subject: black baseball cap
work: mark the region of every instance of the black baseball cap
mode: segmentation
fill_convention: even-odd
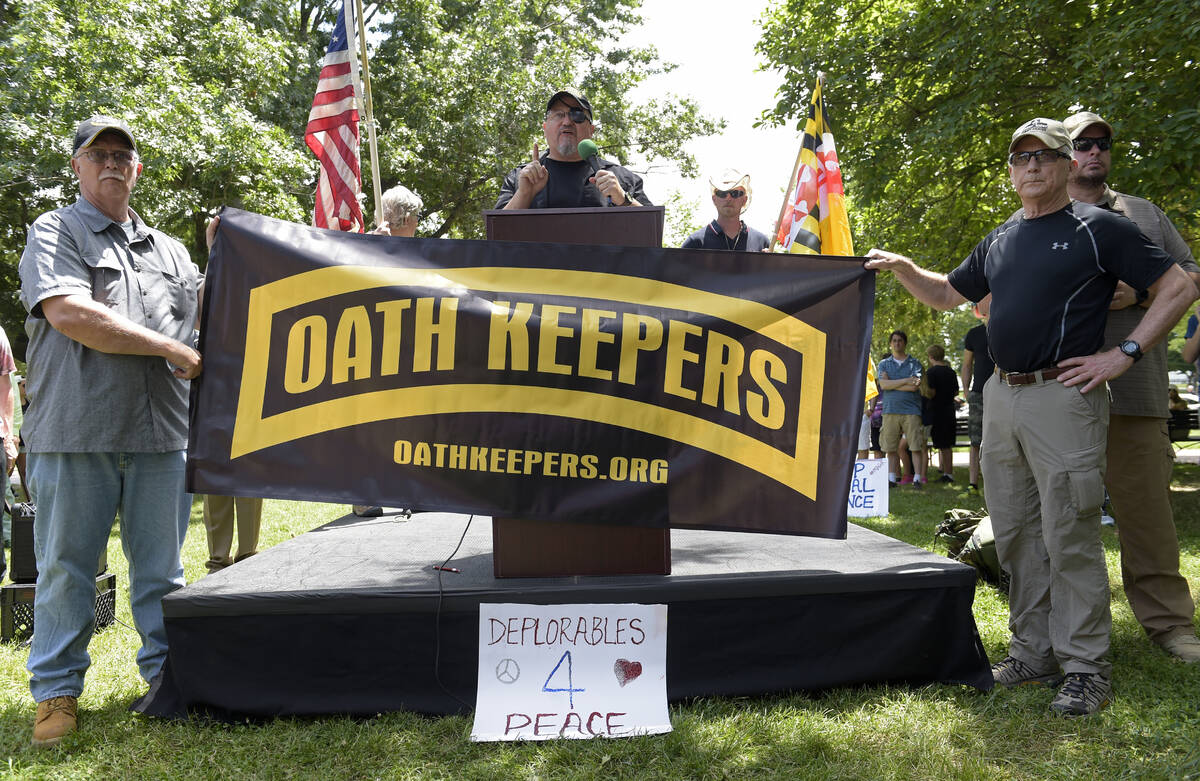
[[[587,98],[576,88],[572,87],[568,87],[554,93],[547,102],[546,109],[548,112],[554,103],[564,96],[569,96],[575,99],[579,103],[580,107],[586,111],[589,119],[594,119],[591,105]]]
[[[106,131],[117,132],[126,138],[134,151],[136,152],[136,144],[132,131],[125,122],[117,118],[105,115],[95,115],[80,123],[76,129],[72,154],[76,153],[82,148],[90,146],[100,134]]]

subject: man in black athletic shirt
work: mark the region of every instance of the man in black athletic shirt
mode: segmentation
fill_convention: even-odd
[[[1109,587],[1100,530],[1108,409],[1106,381],[1122,374],[1169,331],[1196,296],[1195,286],[1170,257],[1121,216],[1088,204],[1072,203],[1067,192],[1068,175],[1076,167],[1071,140],[1061,122],[1039,118],[1023,124],[1011,137],[1008,172],[1025,211],[989,233],[949,276],[924,270],[905,257],[873,248],[867,268],[891,270],[914,296],[938,310],[992,295],[987,337],[998,375],[985,386],[982,461],[989,510],[1001,564],[1010,575],[1010,654],[991,668],[997,685],[1062,684],[1050,708],[1065,717],[1095,714],[1111,700]],[[1102,351],[1107,310],[1118,280],[1155,296],[1144,317],[1119,346]]]
[[[599,170],[593,171],[592,165],[581,157],[578,150],[579,142],[592,137],[595,129],[590,102],[576,89],[568,88],[557,92],[549,99],[543,129],[548,149],[546,153],[539,153],[539,146],[534,144],[531,162],[513,170],[506,176],[495,209],[561,208],[652,205],[644,192],[641,178],[622,166],[597,156],[596,161]]]

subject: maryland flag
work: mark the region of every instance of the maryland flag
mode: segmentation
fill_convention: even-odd
[[[775,241],[784,251],[797,254],[853,255],[851,234],[844,201],[843,184],[833,136],[827,123],[822,92],[824,77],[819,75],[812,98],[801,147],[779,222]]]

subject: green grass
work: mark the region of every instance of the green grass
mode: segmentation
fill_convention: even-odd
[[[0,776],[19,778],[285,779],[289,778],[484,779],[917,779],[1043,779],[1200,778],[1200,666],[1176,663],[1148,642],[1133,619],[1120,587],[1115,533],[1104,530],[1113,587],[1115,703],[1096,717],[1069,722],[1049,715],[1050,690],[977,692],[966,687],[934,685],[919,688],[869,687],[783,696],[695,700],[671,706],[673,734],[607,741],[505,744],[469,742],[470,718],[393,713],[372,718],[281,719],[262,724],[172,723],[136,716],[126,706],[144,691],[133,660],[137,644],[123,590],[126,565],[115,533],[109,543],[110,568],[119,575],[118,624],[94,638],[91,647],[93,660],[81,705],[81,730],[58,749],[38,752],[28,747],[34,705],[27,692],[26,648],[0,644]],[[978,497],[956,486],[933,485],[923,491],[893,490],[891,515],[862,525],[934,551],[933,530],[946,507],[978,507]],[[1200,583],[1200,466],[1177,465],[1174,500],[1183,553],[1183,572],[1195,586]],[[270,501],[264,508],[264,545],[275,544],[343,514],[345,507]],[[976,591],[975,614],[984,645],[993,659],[1002,655],[1007,643],[1007,603],[995,590],[981,585]],[[197,502],[184,554],[188,580],[201,578],[207,550]]]

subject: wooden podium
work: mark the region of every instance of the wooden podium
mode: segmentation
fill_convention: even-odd
[[[665,215],[664,206],[644,207],[558,208],[515,210],[484,210],[487,240],[553,242],[575,244],[630,246],[635,247],[661,247]]]
[[[493,518],[493,556],[495,577],[549,577],[653,574],[670,574],[670,530],[616,525],[565,523],[506,518]],[[576,244],[661,247],[665,210],[661,206],[562,209],[490,210],[483,212],[488,240],[552,242]]]

